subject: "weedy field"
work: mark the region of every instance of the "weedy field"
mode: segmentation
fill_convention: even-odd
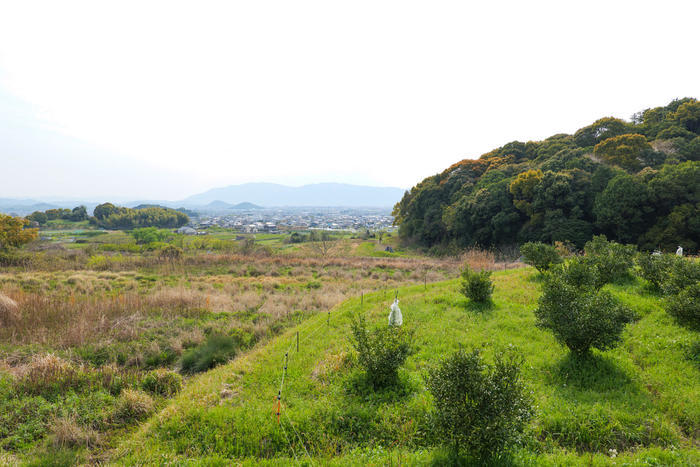
[[[415,350],[400,373],[400,385],[388,391],[376,391],[364,386],[350,344],[351,316],[359,313],[376,326],[385,326],[391,297],[379,292],[350,299],[332,310],[331,316],[316,316],[229,364],[194,378],[170,404],[117,447],[111,460],[118,464],[170,462],[221,466],[233,463],[272,465],[434,465],[472,463],[469,458],[451,458],[430,435],[431,396],[424,386],[424,373],[445,355],[463,346],[481,348],[487,361],[508,348],[515,348],[524,355],[523,378],[535,402],[535,414],[518,449],[509,458],[498,461],[516,465],[688,465],[700,464],[700,373],[696,333],[677,324],[660,306],[660,300],[639,278],[605,288],[634,310],[637,318],[625,330],[620,347],[604,352],[595,352],[581,365],[549,333],[536,327],[533,311],[540,288],[540,278],[530,267],[496,273],[493,304],[475,306],[460,294],[458,280],[399,288],[405,325],[415,332]],[[280,421],[276,416],[276,397],[282,386]],[[290,355],[285,380],[281,383],[286,353]],[[299,352],[296,348],[296,332],[300,337]]]
[[[697,465],[700,460],[700,369],[692,348],[698,336],[678,325],[660,308],[660,301],[640,280],[607,288],[637,313],[637,320],[625,330],[622,345],[612,351],[596,352],[584,365],[576,364],[550,334],[535,327],[533,312],[541,281],[531,268],[495,273],[495,292],[492,306],[473,306],[459,292],[456,280],[421,286],[410,286],[399,289],[405,324],[415,332],[415,351],[400,374],[399,388],[379,393],[362,386],[350,344],[350,324],[353,314],[360,313],[377,326],[385,325],[391,298],[381,292],[348,300],[332,310],[330,321],[319,315],[237,360],[194,379],[168,407],[117,448],[113,462],[124,464],[139,462],[191,462],[209,465],[224,465],[232,461],[279,466],[296,462],[309,465],[440,465],[453,461],[429,435],[431,397],[423,383],[424,372],[443,356],[461,346],[482,348],[487,360],[514,345],[524,356],[523,377],[536,402],[536,414],[527,431],[522,445],[507,462],[517,465]],[[282,393],[281,416],[277,422],[275,401],[287,351],[290,359]],[[297,330],[302,342],[296,351]]]
[[[54,231],[24,252],[18,252],[0,273],[0,463],[45,462],[50,465],[100,462],[120,439],[161,408],[197,374],[264,345],[270,339],[320,313],[324,314],[346,299],[375,291],[390,296],[397,287],[438,281],[455,276],[464,260],[478,267],[498,268],[491,253],[473,252],[466,258],[441,260],[416,256],[374,257],[355,252],[361,244],[365,250],[383,252],[380,246],[366,240],[338,239],[326,254],[307,244],[299,254],[281,251],[285,244],[275,237],[273,247],[225,238],[171,238],[169,244],[179,244],[183,254],[174,259],[160,256],[163,245],[138,245],[124,232]]]
[[[536,326],[536,309],[546,281],[539,272],[491,252],[471,250],[458,258],[432,259],[409,250],[387,251],[377,240],[339,236],[330,245],[290,244],[281,235],[236,240],[224,232],[205,238],[169,237],[166,242],[137,243],[125,232],[56,231],[24,252],[15,252],[0,272],[0,464],[53,465],[164,465],[474,465],[487,461],[446,448],[436,429],[435,399],[428,387],[429,371],[458,349],[480,349],[486,365],[505,355],[519,355],[521,378],[533,412],[512,449],[486,462],[497,465],[700,465],[700,341],[696,329],[680,323],[667,312],[667,296],[636,272],[602,287],[632,311],[633,319],[625,328],[619,346],[605,351],[594,350],[584,358],[573,356],[549,331]],[[362,316],[371,329],[386,328],[389,306],[397,294],[403,311],[405,336],[411,336],[410,351],[395,383],[384,388],[371,385],[353,341],[353,324]],[[464,297],[459,276],[463,266],[494,271],[493,299],[480,304]],[[688,266],[669,257],[648,261],[641,254],[637,268],[645,267],[651,281],[662,278],[662,268]],[[597,271],[618,265],[603,253]],[[551,256],[539,268],[561,260],[548,246]],[[597,239],[600,248],[623,248]]]

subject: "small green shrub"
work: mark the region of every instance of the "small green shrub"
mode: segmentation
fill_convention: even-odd
[[[630,270],[633,265],[636,254],[636,247],[632,245],[623,245],[612,241],[608,241],[604,234],[599,236],[594,236],[592,240],[586,243],[584,248],[586,260],[596,267],[597,267],[600,278],[603,284],[608,283],[618,282],[627,278],[630,276]]]
[[[170,347],[158,348],[145,353],[144,358],[144,364],[146,368],[151,369],[170,365],[177,360],[178,356],[174,349]]]
[[[663,292],[669,295],[678,294],[684,289],[700,282],[700,263],[691,259],[676,257],[665,280],[663,282],[661,287]]]
[[[371,331],[367,329],[364,317],[359,316],[353,319],[351,326],[353,336],[352,343],[358,354],[358,361],[365,371],[368,381],[376,388],[382,388],[394,385],[398,382],[398,370],[405,361],[411,350],[412,333],[401,326],[382,326]]]
[[[183,356],[181,365],[183,373],[190,374],[206,371],[220,364],[226,363],[236,355],[238,348],[235,338],[221,335],[210,335],[205,342],[196,347],[185,352]]]
[[[130,389],[125,389],[121,394],[116,403],[114,410],[114,417],[118,422],[127,423],[136,420],[141,420],[146,418],[154,412],[155,408],[154,402],[150,395],[142,391]]]
[[[599,289],[603,284],[597,268],[581,257],[574,257],[563,263],[558,265],[552,270],[552,274],[557,276],[562,281],[570,285],[580,289]]]
[[[489,301],[491,297],[494,287],[491,277],[491,271],[482,270],[478,272],[471,271],[467,265],[461,272],[462,281],[461,286],[461,291],[466,297],[475,302],[482,303]]]
[[[535,311],[537,327],[551,330],[557,339],[566,346],[576,355],[586,355],[591,347],[603,350],[613,347],[619,342],[625,325],[633,320],[634,314],[629,309],[617,302],[611,294],[591,288],[579,288],[566,282],[562,277],[549,273],[545,277],[542,294],[538,301],[539,306]]]
[[[685,288],[675,295],[673,295],[666,300],[666,311],[681,323],[695,329],[700,329],[700,283],[695,283]]]
[[[482,459],[492,457],[502,452],[508,447],[521,439],[524,429],[533,413],[531,400],[525,389],[521,376],[520,369],[522,358],[511,353],[505,359],[497,356],[494,367],[484,363],[478,349],[470,353],[460,350],[442,361],[439,366],[429,371],[427,378],[427,386],[434,399],[435,410],[433,415],[435,434],[457,452],[464,449]]]
[[[639,268],[640,275],[644,280],[648,281],[652,288],[657,291],[661,290],[662,285],[668,278],[671,270],[676,262],[682,259],[674,255],[667,254],[657,255],[651,255],[641,251],[636,258],[636,263]]]
[[[157,369],[148,372],[141,382],[141,388],[146,391],[153,394],[169,397],[179,392],[182,386],[182,377],[175,372],[165,369]]]
[[[523,254],[524,262],[536,268],[541,274],[548,270],[554,265],[562,262],[562,258],[557,251],[556,247],[539,242],[527,242],[520,247],[521,254]]]

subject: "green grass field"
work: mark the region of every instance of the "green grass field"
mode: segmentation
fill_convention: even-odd
[[[385,326],[393,290],[378,292],[342,303],[328,315],[318,315],[236,360],[193,379],[166,408],[118,445],[111,460],[119,464],[146,464],[227,465],[232,463],[275,465],[301,464],[312,465],[445,465],[449,458],[427,431],[427,418],[433,402],[424,385],[425,370],[459,347],[481,347],[487,360],[512,345],[524,354],[523,375],[536,401],[536,414],[528,428],[525,444],[515,450],[508,462],[523,465],[700,465],[700,368],[697,363],[697,334],[679,326],[661,309],[659,297],[647,292],[641,281],[607,287],[636,312],[638,320],[628,326],[619,348],[596,354],[584,364],[576,363],[548,332],[535,328],[533,315],[540,284],[534,269],[524,268],[494,274],[496,288],[492,307],[474,306],[459,294],[457,280],[421,286],[410,286],[399,290],[405,325],[415,330],[415,349],[401,373],[402,389],[386,392],[362,390],[349,348],[350,322],[353,313],[363,313],[372,325]],[[284,359],[289,350],[289,364],[282,394],[280,424],[274,414]],[[298,353],[295,346],[297,330],[302,341]]]

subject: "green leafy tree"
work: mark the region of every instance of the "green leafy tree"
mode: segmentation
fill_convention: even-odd
[[[80,206],[73,208],[69,217],[69,220],[78,222],[81,221],[87,220],[88,216],[86,207],[84,206]]]
[[[641,166],[641,160],[645,153],[652,150],[651,146],[643,135],[635,134],[626,134],[606,139],[597,144],[594,149],[594,154],[606,162],[623,168],[630,171],[637,171]]]
[[[534,196],[534,189],[540,182],[542,180],[543,174],[541,170],[528,170],[528,171],[521,173],[510,183],[509,190],[514,199],[514,204],[516,208],[528,215],[532,215],[532,203]]]
[[[650,198],[647,187],[639,178],[626,174],[620,174],[611,180],[601,194],[596,198],[593,212],[596,217],[596,226],[608,235],[621,241],[627,243],[635,242],[644,232],[648,225],[652,211],[650,203]]]
[[[26,217],[27,219],[31,221],[36,222],[40,225],[45,225],[48,221],[48,217],[44,212],[38,211],[34,211],[34,212]]]
[[[101,221],[104,220],[113,214],[117,213],[121,209],[110,203],[104,203],[96,206],[93,212],[94,217]]]
[[[19,247],[36,239],[38,235],[38,230],[34,228],[25,228],[30,223],[27,219],[0,214],[0,251],[6,250]]]
[[[170,232],[168,231],[161,230],[156,227],[145,227],[143,228],[135,229],[130,233],[134,238],[138,244],[147,244],[157,242],[163,242],[170,236]]]
[[[674,120],[678,121],[682,126],[693,133],[700,134],[700,102],[693,100],[684,103],[680,105],[673,116]]]
[[[606,117],[598,120],[592,124],[577,131],[574,135],[574,142],[579,147],[589,147],[594,146],[605,139],[630,132],[630,126],[626,121],[611,117]]]

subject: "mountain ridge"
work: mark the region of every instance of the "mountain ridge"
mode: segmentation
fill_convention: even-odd
[[[197,206],[204,205],[217,201],[232,204],[237,204],[245,202],[267,207],[276,206],[332,206],[355,207],[363,206],[382,207],[391,207],[399,201],[405,192],[403,188],[391,187],[380,187],[329,182],[303,185],[296,187],[273,183],[259,182],[248,183],[215,188],[191,196],[181,201],[182,205]]]

